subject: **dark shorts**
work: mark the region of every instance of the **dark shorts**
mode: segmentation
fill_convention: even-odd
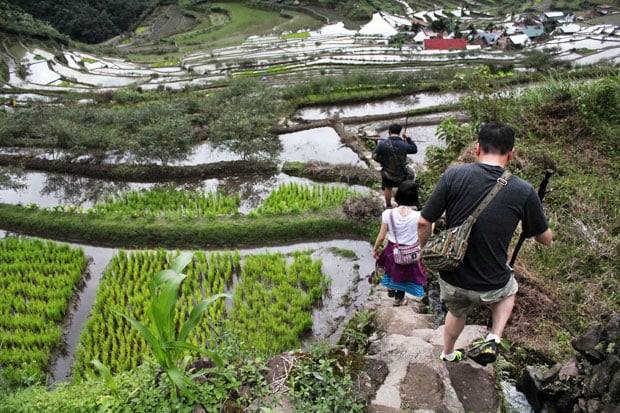
[[[396,181],[389,179],[382,175],[381,189],[392,188],[396,188],[403,182],[404,178],[398,181]]]

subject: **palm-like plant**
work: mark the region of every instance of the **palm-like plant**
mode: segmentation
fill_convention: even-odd
[[[218,299],[228,297],[228,294],[217,294],[199,302],[193,309],[188,318],[178,329],[174,320],[174,308],[177,302],[182,282],[187,276],[181,272],[193,260],[193,253],[186,252],[179,255],[172,263],[170,268],[161,271],[155,275],[149,284],[151,299],[147,312],[150,323],[150,328],[127,315],[116,312],[130,322],[138,331],[151,348],[154,358],[167,375],[175,389],[187,397],[195,399],[190,389],[191,383],[191,377],[186,374],[186,368],[191,358],[191,353],[204,355],[212,360],[218,368],[223,365],[222,359],[217,352],[198,347],[188,340],[189,333],[196,327],[202,315],[207,309],[209,305]]]

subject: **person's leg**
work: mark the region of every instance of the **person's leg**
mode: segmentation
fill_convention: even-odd
[[[468,357],[477,362],[483,365],[495,362],[497,358],[497,354],[504,329],[511,315],[514,305],[518,289],[518,285],[512,276],[510,280],[504,288],[491,292],[485,296],[481,296],[482,301],[489,301],[492,315],[492,322],[491,329],[488,335],[484,338],[474,341],[468,352]],[[492,299],[496,296],[499,300]]]
[[[445,319],[444,332],[443,336],[444,342],[443,354],[447,355],[453,353],[455,344],[458,338],[465,327],[467,318],[465,317],[457,317],[453,315],[449,310]]]
[[[515,300],[516,295],[512,295],[505,298],[498,302],[491,304],[492,320],[492,324],[491,333],[500,338],[501,338],[505,327],[511,315],[514,306]]]
[[[385,187],[384,190],[384,196],[386,204],[386,208],[391,208],[392,204],[391,202],[392,196],[392,188],[390,187]]]
[[[402,305],[406,305],[407,304],[407,300],[405,296],[405,292],[401,290],[395,290],[395,295],[394,299],[393,306],[397,307]]]

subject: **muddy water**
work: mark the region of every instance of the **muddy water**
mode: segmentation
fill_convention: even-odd
[[[320,120],[329,118],[337,115],[341,118],[358,117],[362,116],[379,115],[394,113],[400,113],[415,109],[425,108],[457,102],[462,95],[455,93],[420,93],[414,95],[382,101],[350,105],[338,105],[317,107],[305,108],[297,112],[295,116],[304,120]]]
[[[109,248],[101,248],[84,245],[79,245],[71,244],[72,246],[82,248],[86,256],[91,259],[88,266],[88,276],[86,280],[85,286],[78,294],[73,306],[69,310],[65,320],[65,327],[63,335],[64,350],[50,367],[50,383],[53,384],[59,382],[66,381],[70,376],[72,366],[81,332],[89,316],[96,297],[100,281],[103,274],[115,251]]]
[[[337,342],[345,322],[349,320],[365,300],[370,289],[367,277],[374,269],[374,261],[371,254],[371,243],[363,241],[343,240],[334,240],[325,242],[296,244],[278,247],[246,249],[239,251],[241,256],[266,253],[285,253],[310,250],[314,259],[320,259],[323,264],[323,271],[331,280],[331,286],[324,298],[321,306],[313,311],[313,330],[308,342],[315,340],[328,340],[332,345]],[[67,315],[64,336],[65,350],[55,361],[51,368],[50,380],[52,384],[69,380],[76,349],[79,342],[81,332],[89,316],[95,300],[99,283],[109,262],[116,251],[113,249],[71,244],[73,246],[82,248],[87,256],[91,258],[88,269],[89,275],[85,286],[79,293],[77,299]],[[334,248],[354,251],[356,258],[345,258],[333,251]],[[4,237],[4,233],[0,232],[0,237]]]

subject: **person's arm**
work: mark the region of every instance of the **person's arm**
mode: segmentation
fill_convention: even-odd
[[[403,137],[406,143],[409,144],[409,148],[407,149],[407,153],[410,154],[414,154],[418,152],[418,149],[416,144],[411,138],[406,135],[403,134]]]
[[[382,223],[379,234],[376,239],[373,249],[373,255],[374,259],[378,259],[379,257],[379,249],[383,243],[387,234],[388,228],[387,223],[383,222]]]
[[[372,159],[380,164],[382,164],[382,156],[380,150],[380,146],[378,143],[371,155]]]
[[[422,216],[420,216],[418,223],[418,236],[420,247],[424,247],[426,243],[432,234],[433,224]]]
[[[552,233],[551,229],[548,229],[542,233],[535,236],[534,239],[538,242],[544,245],[550,245],[552,241],[553,237],[553,233]]]
[[[533,237],[538,242],[544,245],[550,245],[553,238],[553,234],[551,229],[545,216],[541,201],[538,195],[532,188],[525,207],[525,213],[522,219],[522,231],[526,238]]]

